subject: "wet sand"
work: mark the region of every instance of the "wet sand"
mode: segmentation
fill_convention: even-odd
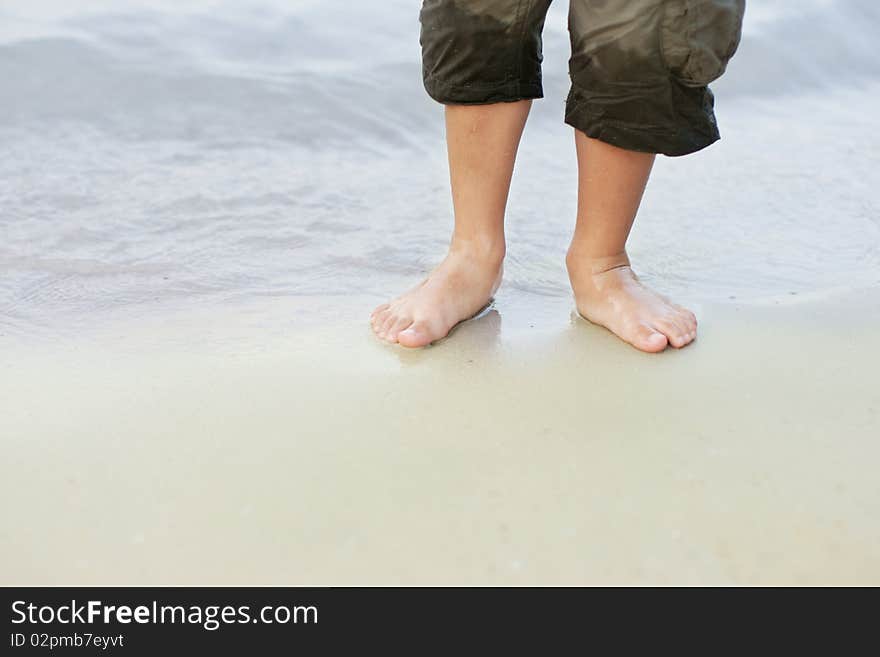
[[[880,584],[880,404],[879,291],[859,292],[836,300],[760,306],[702,305],[700,336],[692,347],[655,356],[639,353],[570,313],[569,302],[530,295],[505,296],[503,288],[494,310],[456,330],[452,338],[424,351],[408,351],[374,342],[364,319],[375,299],[326,302],[330,325],[285,330],[297,308],[277,299],[258,307],[105,324],[99,332],[56,342],[0,337],[3,453],[0,480],[4,525],[0,539],[0,581],[11,584]]]

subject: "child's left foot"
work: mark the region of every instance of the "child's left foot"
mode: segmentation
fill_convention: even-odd
[[[692,342],[696,336],[697,322],[692,312],[671,302],[666,298],[644,286],[632,270],[625,255],[598,260],[579,256],[569,250],[567,265],[578,311],[586,319],[607,328],[619,337],[642,351],[657,352],[664,350],[668,344],[680,348]]]

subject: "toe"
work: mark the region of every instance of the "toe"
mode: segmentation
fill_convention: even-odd
[[[379,314],[389,309],[391,304],[385,303],[378,306],[372,311],[371,315],[371,319],[375,317]]]
[[[400,332],[413,324],[412,319],[406,316],[402,316],[395,320],[386,331],[387,340],[395,343]]]
[[[681,327],[683,331],[684,345],[688,344],[694,340],[696,336],[697,325],[695,316],[689,311],[683,308],[679,315],[677,324]]]
[[[695,322],[688,321],[684,324],[686,324],[685,344],[688,344],[693,341],[696,337],[697,332],[697,328]]]
[[[432,336],[430,327],[427,322],[422,321],[418,321],[400,332],[397,336],[397,342],[403,346],[413,348],[426,346],[436,339]]]
[[[383,326],[389,315],[389,311],[387,309],[374,314],[371,318],[371,326],[373,330],[377,335],[380,333]]]
[[[683,346],[689,341],[689,330],[686,329],[685,325],[676,318],[668,318],[656,322],[655,327],[665,335],[672,347],[679,348]]]
[[[687,331],[692,340],[695,335],[697,328],[697,321],[695,316],[691,311],[682,308],[679,312],[679,316]]]
[[[653,353],[661,351],[665,349],[668,341],[667,336],[660,332],[649,326],[643,325],[636,330],[632,344],[640,350]]]
[[[370,325],[374,333],[378,334],[378,330],[380,326],[381,325],[376,317],[371,317],[370,321]]]
[[[390,329],[398,319],[398,316],[394,314],[389,312],[385,319],[383,321],[378,332],[380,337],[385,340],[389,340],[389,331]]]

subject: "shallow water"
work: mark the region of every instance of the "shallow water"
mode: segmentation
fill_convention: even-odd
[[[33,0],[0,6],[0,334],[23,336],[72,332],[105,320],[156,314],[172,308],[243,303],[265,296],[296,304],[295,323],[315,319],[308,298],[333,299],[379,300],[416,280],[443,252],[451,223],[440,107],[426,98],[420,83],[417,1],[208,2],[87,1],[75,3]],[[659,160],[632,241],[632,256],[646,279],[687,302],[767,303],[825,296],[880,285],[880,111],[880,65],[876,56],[880,9],[872,0],[751,1],[742,45],[726,76],[715,87],[722,142],[692,157]],[[569,296],[562,258],[574,219],[575,166],[571,130],[562,123],[567,51],[565,3],[556,2],[545,33],[545,99],[536,104],[524,139],[509,207],[510,255],[502,294],[520,303],[528,295]]]

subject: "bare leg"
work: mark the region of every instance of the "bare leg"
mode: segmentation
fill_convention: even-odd
[[[654,155],[624,150],[591,138],[576,129],[575,133],[579,170],[578,214],[576,228],[567,257],[567,264],[579,314],[591,321],[606,327],[627,342],[644,351],[654,352],[661,351],[669,344],[681,348],[695,339],[697,323],[694,314],[644,286],[631,269],[625,245],[639,206],[654,160]]]
[[[371,317],[371,325],[377,337],[409,347],[422,347],[445,336],[457,323],[472,316],[489,302],[500,284],[505,251],[504,214],[518,145],[532,102],[526,100],[510,103],[446,107],[447,144],[455,220],[454,230],[448,254],[441,264],[419,285],[394,300],[375,309]]]

